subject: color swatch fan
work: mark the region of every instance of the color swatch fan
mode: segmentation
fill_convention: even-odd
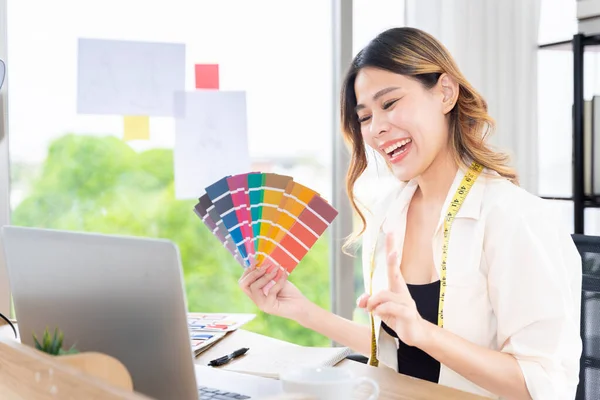
[[[194,211],[212,233],[244,268],[254,265],[261,266],[273,264],[280,265],[290,274],[337,216],[338,212],[317,192],[294,181],[292,177],[271,173],[250,172],[248,173],[224,177],[206,188],[206,193],[200,197]]]

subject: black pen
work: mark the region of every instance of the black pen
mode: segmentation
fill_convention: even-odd
[[[228,355],[212,360],[209,362],[208,366],[213,366],[213,367],[225,365],[226,364],[233,359],[241,356],[245,354],[249,349],[250,348],[241,348]]]

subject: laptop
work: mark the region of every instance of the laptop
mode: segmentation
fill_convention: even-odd
[[[281,393],[281,384],[278,380],[241,374],[208,367],[195,366],[187,320],[187,309],[179,251],[175,244],[168,240],[8,226],[3,226],[1,234],[21,342],[33,346],[33,332],[40,338],[47,326],[52,333],[56,327],[63,331],[65,349],[74,344],[79,351],[97,351],[115,357],[125,365],[131,375],[135,391],[159,400],[216,398],[221,399],[242,399],[268,396]]]

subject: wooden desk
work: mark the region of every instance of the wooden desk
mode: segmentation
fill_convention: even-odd
[[[380,400],[437,400],[441,399],[448,400],[481,400],[486,398],[403,375],[388,368],[377,368],[349,360],[345,360],[338,364],[338,368],[346,368],[351,370],[358,376],[364,376],[374,379],[380,385]],[[251,351],[262,352],[268,352],[273,345],[287,343],[269,337],[247,331],[242,329],[230,334],[194,359],[197,364],[205,365],[211,360],[222,356],[242,347],[249,347]],[[353,399],[358,400],[368,399],[368,390],[359,388]],[[294,397],[283,397],[273,397],[268,400],[281,400]]]
[[[150,400],[149,398],[140,394],[116,388],[83,373],[78,369],[58,361],[56,358],[38,351],[28,346],[23,345],[16,341],[0,337],[0,399],[5,400],[43,400],[58,399],[73,400],[77,399],[112,400]]]
[[[9,327],[0,325],[0,387],[16,389],[15,384],[19,389],[19,393],[28,393],[28,397],[8,396],[7,399],[50,399],[48,381],[42,386],[26,388],[31,381],[32,371],[48,371],[49,367],[55,371],[54,378],[60,377],[61,387],[68,387],[67,391],[60,392],[72,396],[67,398],[111,399],[141,399],[145,397],[135,393],[129,393],[112,388],[69,368],[52,361],[51,357],[30,349],[23,349],[9,344],[16,341]],[[374,379],[380,386],[380,400],[481,400],[486,398],[402,375],[388,368],[378,368],[345,359],[337,367],[351,369],[357,376],[364,376]],[[289,343],[241,329],[228,335],[195,359],[196,364],[206,365],[210,360],[227,354],[241,347],[248,347],[257,352],[268,352],[274,344],[294,345]],[[310,400],[313,398],[300,395],[280,395],[263,400]],[[353,400],[363,400],[368,398],[368,390],[359,387]],[[26,374],[21,376],[8,372],[17,365]],[[17,348],[21,354],[15,353]],[[1,359],[8,356],[6,360]]]

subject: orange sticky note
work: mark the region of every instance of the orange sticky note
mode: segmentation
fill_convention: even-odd
[[[135,140],[149,140],[149,116],[124,116],[124,135],[123,139],[126,141]]]

